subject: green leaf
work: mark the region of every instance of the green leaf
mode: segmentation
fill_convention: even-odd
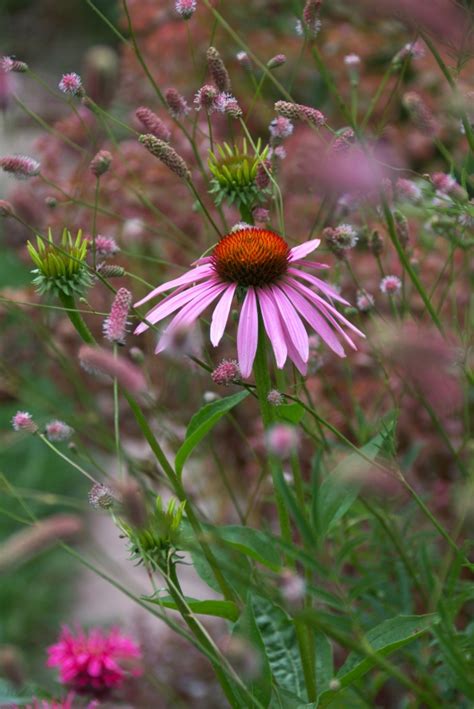
[[[334,526],[348,511],[358,496],[359,486],[352,482],[347,482],[354,468],[368,464],[359,454],[353,453],[342,460],[323,482],[316,493],[317,499],[313,517],[313,524],[317,530],[320,541],[324,539]],[[384,430],[360,449],[366,457],[373,461],[386,443],[390,441],[395,427],[396,419],[392,416],[386,424]]]
[[[297,696],[303,701],[307,701],[307,697],[303,672],[294,625],[290,617],[280,607],[261,597],[253,596],[251,600],[256,623],[264,644],[268,660],[273,676],[279,687]]]
[[[280,556],[271,538],[263,532],[247,527],[236,525],[230,525],[217,528],[215,530],[216,535],[227,544],[235,549],[252,558],[274,571],[278,572],[281,567],[281,561]]]
[[[281,404],[275,408],[275,412],[278,419],[295,424],[299,424],[301,421],[305,413],[305,410],[301,404],[295,402],[290,404]]]
[[[203,439],[207,434],[224,415],[250,394],[246,390],[233,395],[210,403],[202,407],[192,418],[188,426],[185,439],[177,453],[175,461],[176,474],[181,475],[185,462],[193,450]]]
[[[380,656],[385,656],[409,644],[431,628],[440,619],[435,613],[418,616],[406,616],[400,615],[385,621],[370,630],[365,636],[365,642],[370,650]],[[352,652],[337,674],[342,689],[359,679],[372,669],[376,665],[370,656],[365,657],[356,652]],[[320,707],[328,706],[330,698],[334,696],[334,692],[329,690],[320,696]]]
[[[232,630],[232,636],[237,636],[246,638],[258,653],[261,664],[257,678],[251,678],[248,682],[248,688],[256,699],[258,699],[266,708],[269,704],[272,691],[272,676],[270,666],[267,658],[263,641],[255,620],[251,599],[252,598],[248,598],[244,609],[239,619]]]
[[[334,676],[333,649],[331,642],[325,634],[319,631],[316,631],[314,636],[315,642],[316,685],[319,692],[329,687],[329,683]]]
[[[185,601],[193,613],[224,618],[234,622],[238,619],[240,611],[236,604],[231,601],[209,599],[211,600],[200,600],[185,596]],[[167,595],[162,597],[147,597],[146,601],[168,608],[177,610],[177,606],[172,598]]]

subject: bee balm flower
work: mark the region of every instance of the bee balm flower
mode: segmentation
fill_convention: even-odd
[[[167,290],[178,289],[147,313],[146,320],[136,328],[135,333],[140,334],[173,313],[178,311],[158,342],[155,352],[160,353],[169,345],[175,332],[191,326],[206,308],[217,300],[211,320],[210,337],[212,345],[218,346],[226,327],[234,295],[244,294],[237,332],[238,361],[242,377],[248,378],[252,370],[257,347],[259,311],[274,352],[277,367],[281,369],[289,357],[302,374],[306,374],[309,355],[308,335],[303,323],[303,319],[340,358],[346,356],[337,336],[341,336],[355,350],[355,345],[343,329],[343,325],[362,336],[364,335],[342,316],[328,299],[348,304],[333,288],[320,279],[302,270],[302,267],[321,269],[327,266],[305,259],[320,244],[320,239],[312,240],[290,249],[283,238],[270,230],[250,227],[224,235],[210,256],[200,259],[192,270],[179,277],[159,286],[135,305],[139,306]]]

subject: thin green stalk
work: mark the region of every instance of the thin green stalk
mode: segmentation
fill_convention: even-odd
[[[59,297],[65,308],[71,322],[83,340],[85,342],[89,344],[95,344],[95,339],[75,306],[75,301],[73,295],[67,295],[64,293],[60,293]]]
[[[203,202],[194,185],[192,181],[188,179],[187,183],[191,191],[198,202],[201,208],[209,222],[213,228],[220,238],[221,232],[212,218],[208,210]]]
[[[57,455],[64,460],[70,465],[79,471],[83,475],[89,479],[93,484],[98,484],[98,481],[91,475],[80,466],[63,453],[55,446],[48,439],[44,434],[37,433],[38,437]]]

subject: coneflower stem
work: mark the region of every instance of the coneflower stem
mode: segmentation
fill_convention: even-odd
[[[265,333],[262,318],[259,312],[259,322],[258,343],[254,366],[254,372],[256,387],[264,429],[267,430],[271,427],[275,420],[274,410],[267,398],[268,394],[271,389],[271,380],[267,362]],[[282,537],[285,542],[291,543],[291,532],[289,518],[281,492],[283,477],[280,461],[273,455],[269,455],[269,462],[272,478],[281,534]]]
[[[88,344],[96,344],[93,336],[76,307],[74,297],[71,295],[67,295],[64,293],[60,293],[59,297],[62,303],[67,310],[67,313],[71,322],[82,339]]]

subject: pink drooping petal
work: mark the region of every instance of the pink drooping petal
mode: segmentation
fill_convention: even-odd
[[[153,308],[146,314],[145,318],[147,322],[140,323],[136,329],[134,334],[139,334],[148,328],[150,324],[156,324],[172,313],[185,305],[189,302],[204,295],[208,290],[216,285],[219,281],[215,278],[210,280],[188,288],[184,292],[174,293],[165,299]]]
[[[310,288],[292,278],[287,278],[286,280],[309,299],[317,305],[318,309],[323,310],[324,313],[329,312],[337,319],[346,325],[350,329],[360,336],[365,338],[364,334],[342,315],[332,305],[312,291]]]
[[[323,316],[318,313],[315,307],[309,302],[295,289],[290,285],[286,283],[283,287],[286,293],[290,298],[294,306],[303,317],[327,345],[340,357],[345,357],[344,349],[331,328]]]
[[[303,361],[303,360],[298,350],[295,346],[292,338],[289,332],[284,319],[280,317],[282,328],[285,334],[286,343],[289,357],[296,367],[300,373],[304,376],[306,376],[308,367],[307,366],[307,362]]]
[[[177,278],[162,284],[150,292],[142,299],[135,304],[134,307],[138,307],[161,293],[172,289],[176,287],[190,283],[196,282],[214,274],[215,274],[213,267],[208,264],[204,264],[189,271]]]
[[[257,348],[258,338],[258,322],[257,301],[254,288],[249,287],[243,304],[239,320],[237,336],[237,348],[239,365],[241,372],[243,378],[248,378],[251,373]]]
[[[293,262],[301,259],[313,251],[318,247],[320,243],[320,239],[313,239],[290,249],[289,262]]]
[[[195,266],[197,266],[207,264],[211,262],[213,257],[209,256],[205,256],[197,259],[190,265]]]
[[[211,321],[210,334],[211,342],[215,348],[219,343],[224,333],[233,299],[237,284],[229,284],[221,297],[214,310]]]
[[[260,306],[264,326],[272,346],[274,353],[277,366],[280,370],[284,367],[287,357],[287,350],[285,334],[282,328],[278,311],[274,303],[268,288],[264,287],[257,289],[257,296]]]
[[[189,328],[197,319],[200,315],[226,288],[227,284],[220,282],[212,287],[196,301],[194,300],[186,304],[173,319],[168,326],[161,337],[155,350],[155,354],[162,352],[168,345],[173,334],[181,329]]]
[[[346,300],[331,286],[320,279],[299,269],[295,268],[289,268],[287,272],[292,275],[296,277],[302,278],[306,280],[311,283],[324,293],[335,300],[339,301],[345,305],[350,305],[350,303]]]
[[[327,264],[304,259],[302,260],[298,260],[297,266],[305,266],[317,269],[328,269],[331,267]]]
[[[280,287],[273,285],[270,288],[273,300],[277,308],[283,323],[295,348],[298,352],[303,362],[307,362],[309,355],[309,345],[307,332],[298,314],[288,298]]]

